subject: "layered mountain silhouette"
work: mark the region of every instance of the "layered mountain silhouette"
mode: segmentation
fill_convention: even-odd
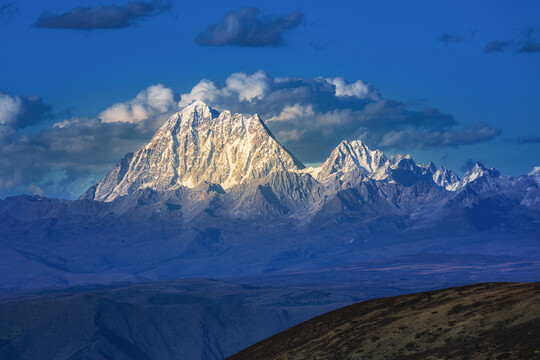
[[[518,177],[505,176],[478,163],[461,179],[450,169],[416,163],[408,153],[388,157],[358,140],[341,142],[322,165],[316,168],[306,167],[276,140],[259,117],[215,111],[202,102],[197,101],[170,117],[149,142],[134,153],[129,153],[99,182],[74,201],[23,195],[0,200],[0,236],[3,240],[0,254],[3,276],[0,287],[32,287],[187,277],[216,276],[303,269],[387,256],[421,253],[467,253],[540,257],[537,241],[540,236],[540,169]]]
[[[386,155],[357,140],[340,142],[320,167],[306,167],[279,143],[257,115],[248,116],[215,111],[199,100],[171,117],[145,146],[125,156],[104,178],[85,192],[77,201],[24,195],[0,199],[0,323],[0,357],[104,358],[220,359],[309,318],[361,300],[485,281],[537,281],[540,255],[540,167],[527,174],[511,178],[478,163],[460,179],[452,170],[416,163],[409,154]],[[459,345],[464,338],[441,335],[438,328],[424,334],[416,322],[409,343],[391,350],[415,358],[414,350],[427,350],[427,340],[438,336],[438,344],[447,339]],[[384,338],[376,333],[367,343],[387,348]],[[402,305],[432,297],[426,294],[394,302]],[[502,332],[477,339],[491,346]],[[455,306],[456,292],[450,292],[451,301],[436,308]],[[488,288],[479,302],[492,301]],[[378,303],[386,309],[393,304],[383,299]],[[460,312],[453,319],[465,319],[469,312]],[[416,310],[419,315],[430,311],[430,306]],[[393,320],[390,316],[380,318],[382,322]]]
[[[482,183],[496,192],[516,186],[516,181],[528,182],[538,189],[537,175],[533,173],[519,178],[502,177],[498,171],[478,163],[461,179],[451,170],[445,168],[437,169],[433,163],[426,165],[417,164],[409,154],[397,154],[388,159],[380,150],[372,150],[359,140],[341,142],[322,165],[316,168],[307,168],[279,143],[257,115],[249,116],[215,111],[199,100],[173,116],[159,129],[150,142],[134,153],[129,153],[98,183],[90,188],[80,199],[113,202],[126,197],[136,197],[148,192],[174,194],[178,201],[193,196],[203,202],[212,199],[211,210],[228,216],[275,215],[290,217],[314,216],[329,203],[345,196],[350,200],[344,205],[350,209],[370,204],[370,211],[378,212],[376,203],[381,203],[383,211],[403,209],[403,201],[412,205],[430,200],[455,197],[455,193],[473,182]],[[414,187],[423,189],[412,196],[406,188]],[[197,210],[208,210],[208,206],[198,206]],[[192,205],[185,208],[192,211]],[[405,191],[407,198],[401,196]]]
[[[462,183],[453,171],[443,168],[438,171],[433,162],[426,166],[416,164],[409,154],[398,154],[389,159],[379,150],[371,150],[359,140],[341,142],[332,152],[327,160],[319,168],[307,168],[274,139],[272,134],[257,115],[249,117],[239,114],[232,115],[229,111],[217,112],[199,100],[172,117],[159,129],[150,142],[134,154],[129,153],[97,184],[89,189],[81,198],[109,202],[142,189],[149,189],[162,192],[185,188],[193,189],[203,184],[212,184],[224,190],[229,190],[239,185],[269,183],[274,182],[276,177],[288,177],[294,182],[288,190],[307,186],[300,179],[310,176],[326,194],[371,180],[388,182],[409,186],[421,181],[454,191],[481,176],[493,176],[497,173],[494,169],[487,170],[479,163]],[[314,191],[310,188],[304,191]]]

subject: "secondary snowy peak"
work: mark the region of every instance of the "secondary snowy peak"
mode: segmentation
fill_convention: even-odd
[[[304,166],[277,142],[257,115],[247,117],[241,114],[232,114],[228,111],[218,112],[210,108],[201,101],[197,101],[170,117],[156,133],[150,142],[131,156],[127,156],[101,181],[87,192],[84,197],[104,201],[113,201],[116,197],[129,194],[140,188],[149,188],[160,191],[170,190],[183,186],[192,188],[203,182],[218,184],[227,189],[246,181],[262,178],[275,171],[297,171]]]
[[[540,176],[540,166],[535,166],[537,167],[534,167],[532,171],[527,174],[530,176],[538,176],[536,177]]]
[[[458,187],[460,182],[459,178],[453,170],[449,170],[444,166],[434,172],[433,177],[433,181],[438,185],[444,188],[449,191],[455,191]]]
[[[411,158],[413,157],[409,154],[405,154],[400,153],[396,154],[393,154],[390,159],[390,167],[393,169],[403,169],[401,170],[410,169],[416,167],[416,162]]]
[[[534,167],[532,171],[527,174],[529,176],[533,178],[539,185],[540,183],[540,166],[536,166],[538,167]],[[539,202],[540,204],[540,200],[539,198]]]
[[[427,165],[421,167],[423,167],[429,172],[433,174],[435,174],[437,172],[437,168],[433,162],[431,162]]]
[[[317,176],[318,180],[324,180],[333,174],[342,173],[359,172],[363,174],[370,174],[386,166],[388,161],[385,155],[380,150],[371,150],[358,139],[353,141],[342,141],[332,152],[329,157],[321,166]]]
[[[492,167],[488,168],[484,167],[480,162],[476,162],[475,166],[467,171],[464,176],[459,185],[459,188],[463,187],[472,182],[480,178],[485,177],[492,178],[496,178],[500,176],[500,172],[493,168]]]
[[[182,187],[195,188],[202,184],[214,184],[224,191],[241,184],[250,183],[259,186],[261,181],[271,181],[273,175],[280,172],[291,173],[290,179],[313,179],[324,187],[306,186],[330,193],[368,183],[376,187],[380,184],[394,184],[407,187],[422,183],[455,191],[480,178],[490,179],[499,177],[500,173],[492,168],[487,169],[479,163],[466,173],[461,181],[454,172],[444,167],[438,170],[432,162],[427,165],[416,164],[410,154],[396,154],[389,159],[379,150],[372,150],[359,140],[341,142],[320,167],[307,169],[278,143],[257,115],[249,116],[215,111],[199,100],[171,116],[156,133],[150,142],[134,153],[127,154],[100,182],[89,189],[81,198],[103,201],[112,201],[118,197],[128,195],[140,189],[149,189],[157,191],[171,191]],[[536,168],[530,175],[540,179],[540,169]],[[299,180],[298,187],[303,186]],[[263,197],[270,195],[261,193]]]
[[[397,183],[402,185],[409,186],[419,182],[426,182],[435,185],[434,177],[438,170],[432,162],[427,165],[420,165],[415,162],[410,154],[395,154],[389,160],[380,150],[371,150],[359,140],[353,141],[343,141],[333,151],[327,161],[318,168],[314,169],[308,169],[305,171],[316,177],[316,179],[324,183],[331,183],[337,179],[341,188],[357,183],[363,179],[368,178],[377,181],[385,181]],[[448,184],[454,183],[456,176],[452,171],[446,175]],[[443,175],[440,171],[438,175]]]

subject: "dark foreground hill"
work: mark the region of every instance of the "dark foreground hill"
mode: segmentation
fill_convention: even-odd
[[[486,283],[408,295],[377,299],[354,304],[317,317],[280,333],[254,345],[229,358],[230,360],[253,359],[445,359],[540,359],[540,283]]]

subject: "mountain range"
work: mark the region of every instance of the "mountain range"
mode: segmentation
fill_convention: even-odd
[[[343,141],[334,149],[326,161],[316,168],[306,167],[279,143],[258,116],[232,115],[229,111],[217,112],[199,100],[170,117],[149,142],[135,153],[129,153],[99,182],[79,198],[114,203],[130,197],[140,197],[143,193],[154,192],[182,202],[194,197],[199,206],[187,206],[182,212],[192,216],[193,212],[210,210],[221,215],[236,217],[267,215],[302,218],[315,216],[327,206],[347,195],[349,208],[370,207],[369,211],[378,211],[376,203],[384,207],[383,212],[402,209],[405,202],[413,205],[435,200],[454,198],[471,183],[485,191],[500,192],[516,186],[526,187],[519,205],[534,208],[540,173],[540,166],[525,176],[514,178],[503,176],[496,170],[478,163],[460,179],[455,172],[444,167],[437,169],[433,162],[426,165],[417,164],[409,154],[397,154],[388,158],[379,150],[372,150],[359,140]],[[415,197],[408,193],[409,188],[415,188]],[[408,194],[404,200],[402,193]]]
[[[0,325],[0,357],[31,358],[35,357],[117,359],[154,358],[221,359],[271,335],[330,310],[362,300],[486,281],[537,281],[540,268],[540,166],[521,176],[511,177],[478,163],[460,179],[453,170],[416,163],[408,153],[389,157],[358,140],[342,141],[319,167],[306,167],[278,142],[259,117],[215,111],[199,100],[170,117],[147,144],[120,160],[113,169],[75,201],[24,194],[0,200]]]
[[[312,183],[320,186],[325,194],[334,193],[339,189],[346,189],[364,182],[382,181],[410,186],[420,181],[443,188],[449,191],[455,191],[483,176],[495,178],[501,174],[493,168],[487,169],[478,162],[461,181],[455,172],[444,167],[437,169],[433,163],[426,165],[417,165],[409,154],[396,154],[389,159],[379,150],[372,150],[359,140],[343,141],[334,149],[326,161],[317,168],[307,168],[280,144],[257,115],[249,117],[241,114],[232,115],[229,111],[217,112],[198,100],[192,104],[175,114],[159,129],[150,142],[135,153],[129,153],[98,183],[90,188],[81,198],[110,202],[122,196],[130,195],[140,189],[151,189],[157,191],[170,191],[182,188],[197,188],[204,184],[212,184],[223,190],[233,190],[236,186],[255,183],[260,184],[271,183],[276,177],[311,178]],[[312,186],[297,180],[296,187]]]
[[[0,281],[2,288],[23,288],[191,277],[228,276],[250,273],[294,271],[375,258],[424,253],[454,253],[539,257],[540,253],[537,242],[540,237],[540,166],[523,176],[511,177],[478,163],[460,179],[452,170],[416,163],[408,153],[388,157],[380,151],[371,149],[359,140],[342,141],[319,167],[306,167],[278,142],[259,117],[214,110],[197,100],[168,119],[149,142],[134,153],[129,153],[100,181],[89,189],[76,201],[21,195],[0,200],[0,266],[4,276]]]

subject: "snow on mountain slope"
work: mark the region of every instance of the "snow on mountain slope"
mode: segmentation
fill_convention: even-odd
[[[134,154],[129,154],[101,181],[87,192],[83,197],[103,201],[111,201],[120,196],[127,195],[140,188],[149,188],[160,191],[176,189],[181,186],[192,188],[203,182],[216,183],[227,189],[244,182],[262,178],[272,172],[284,170],[295,171],[305,167],[276,141],[257,115],[247,117],[225,111],[218,113],[199,100],[173,116],[159,129],[150,142]]]
[[[540,166],[536,166],[538,167],[534,167],[532,171],[528,173],[528,177],[529,176],[533,178],[540,184]]]
[[[464,176],[459,185],[459,188],[463,188],[468,184],[478,179],[483,177],[490,178],[497,178],[500,176],[500,172],[493,168],[488,168],[484,167],[480,162],[476,162],[475,166],[467,171]]]
[[[239,191],[246,194],[231,196],[246,204],[257,204],[261,207],[248,213],[289,214],[291,209],[320,208],[322,199],[331,197],[339,191],[356,187],[364,181],[374,181],[373,187],[380,187],[383,183],[396,184],[408,187],[418,183],[424,183],[451,191],[456,191],[481,178],[495,179],[501,174],[493,168],[487,169],[478,163],[460,180],[454,172],[444,167],[438,170],[432,162],[427,165],[417,164],[409,154],[395,154],[389,159],[379,150],[372,150],[359,140],[343,141],[334,149],[326,161],[318,168],[305,168],[295,157],[279,144],[257,115],[247,116],[226,111],[219,113],[200,101],[195,102],[173,115],[156,133],[150,142],[135,153],[129,153],[98,183],[90,188],[81,198],[109,202],[142,189],[149,189],[157,191],[172,191],[183,188],[198,189],[197,193],[204,197],[204,187],[214,183],[223,190],[223,195],[239,185],[263,186],[259,189],[242,187]],[[282,178],[301,180],[295,183],[288,182],[288,191],[283,193],[283,188],[274,188],[276,177],[267,176],[281,172],[291,173]],[[293,205],[294,196],[284,199],[293,192],[305,194],[301,198],[311,200],[312,204]],[[247,207],[237,204],[228,204],[236,211]],[[312,177],[317,185],[305,180],[304,175]],[[287,202],[287,210],[278,204]],[[292,173],[303,175],[294,177]],[[304,186],[309,188],[297,189]]]
[[[455,191],[459,185],[460,181],[459,177],[455,173],[453,170],[450,170],[443,166],[439,169],[435,171],[433,175],[433,179],[436,184],[450,191]]]
[[[360,173],[369,174],[382,168],[387,164],[388,160],[384,154],[378,150],[371,150],[359,140],[349,141],[344,140],[334,149],[327,160],[321,165],[321,169],[317,176],[318,180],[323,181],[333,174],[339,173],[344,174],[349,172],[358,170]]]

